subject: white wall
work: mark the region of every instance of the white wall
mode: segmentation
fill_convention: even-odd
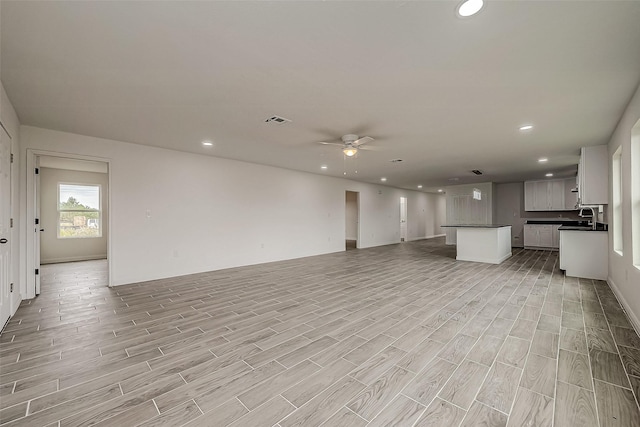
[[[1,82],[0,83],[0,121],[7,131],[11,139],[11,151],[14,155],[14,163],[12,164],[11,193],[11,216],[14,221],[14,226],[11,233],[11,262],[10,277],[11,283],[15,284],[11,300],[11,314],[13,315],[19,306],[22,296],[19,284],[24,281],[24,277],[23,268],[21,268],[21,257],[19,256],[21,248],[20,241],[20,234],[21,224],[19,212],[19,161],[20,157],[19,142],[19,134],[20,124],[15,111]]]
[[[107,258],[107,241],[109,220],[108,191],[108,174],[73,170],[56,169],[40,167],[40,208],[41,212],[40,225],[44,230],[41,234],[41,260],[42,264]],[[100,222],[102,233],[101,237],[85,238],[57,238],[57,230],[58,212],[57,208],[58,198],[58,183],[96,184],[100,186],[101,208],[102,212]]]
[[[446,187],[446,215],[447,225],[466,224],[490,224],[494,222],[495,215],[496,203],[494,194],[495,190],[495,184],[488,182],[483,183],[469,184],[464,184]],[[456,244],[456,228],[448,228],[446,231],[446,244]],[[473,193],[476,188],[481,191],[481,200],[473,200]]]
[[[496,192],[495,196],[497,202],[496,217],[496,223],[501,224],[508,224],[512,226],[511,233],[511,243],[512,247],[524,247],[523,236],[524,223],[526,225],[527,219],[522,217],[523,214],[524,186],[523,182],[516,182],[514,183],[496,184]]]
[[[422,193],[422,197],[418,197],[417,199],[409,198],[407,202],[407,241],[443,236],[444,232],[441,226],[446,224],[446,201],[445,196],[440,194]]]
[[[346,228],[346,240],[357,240],[358,214],[357,197],[357,193],[346,191],[346,210],[345,214]]]
[[[630,101],[608,144],[609,160],[611,165],[612,156],[618,148],[622,145],[622,196],[623,256],[613,251],[612,232],[609,232],[609,274],[608,281],[625,307],[637,330],[640,331],[640,270],[633,265],[632,258],[632,251],[631,232],[632,228],[631,193],[631,185],[640,185],[638,182],[632,183],[631,172],[631,129],[640,118],[640,87]],[[609,190],[609,201],[608,210],[612,205],[612,186]],[[611,187],[613,180],[610,168],[609,182]],[[611,212],[608,212],[608,218],[612,218]]]
[[[407,196],[411,205],[423,204],[425,208],[414,221],[427,223],[437,205],[432,196],[417,192],[224,159],[66,133],[25,126],[21,126],[22,176],[26,176],[27,149],[59,153],[69,153],[109,160],[111,207],[110,261],[113,285],[333,252],[344,251],[345,231],[345,190],[360,192],[360,222],[361,232],[359,246],[363,248],[399,242],[399,196]],[[27,216],[26,183],[24,179],[21,183],[21,207],[23,215]],[[425,233],[434,232],[425,227]]]

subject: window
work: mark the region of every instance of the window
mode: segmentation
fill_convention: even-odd
[[[632,243],[633,263],[635,267],[640,268],[640,120],[639,120],[632,129],[631,146],[631,166],[630,170],[631,180],[631,203],[632,225]]]
[[[621,255],[623,254],[623,235],[622,230],[623,226],[622,219],[622,180],[621,169],[622,147],[620,146],[615,152],[612,159],[612,164],[613,192],[612,196],[613,208],[613,247],[614,251]]]
[[[58,238],[88,238],[101,237],[102,229],[101,220],[100,185],[87,185],[58,183],[58,221],[57,234]]]

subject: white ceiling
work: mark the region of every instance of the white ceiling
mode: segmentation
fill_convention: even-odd
[[[1,80],[23,124],[336,176],[371,182],[387,177],[387,185],[414,189],[421,183],[426,190],[454,183],[489,181],[501,182],[540,178],[549,170],[563,177],[575,172],[579,147],[606,143],[640,81],[640,1],[490,1],[475,18],[458,19],[454,12],[457,1],[231,2],[43,2],[1,1]],[[313,143],[337,138],[346,133],[372,136],[380,150],[362,152],[357,160],[344,160],[340,148]],[[264,123],[273,114],[293,120],[284,126]],[[517,127],[531,122],[536,128],[523,134]],[[206,138],[215,141],[215,147],[205,148],[199,143]],[[536,163],[541,155],[550,159],[546,166]],[[469,170],[482,169],[486,174],[477,178]]]

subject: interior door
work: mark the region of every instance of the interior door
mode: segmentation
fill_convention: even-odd
[[[400,200],[400,239],[402,243],[407,240],[407,197],[401,197]]]
[[[10,171],[11,165],[11,140],[4,128],[0,125],[0,329],[3,328],[10,316],[10,245],[11,186],[11,175]]]
[[[34,182],[35,188],[35,219],[36,217],[34,228],[35,235],[34,256],[34,263],[36,271],[35,278],[35,294],[39,295],[41,291],[40,286],[40,274],[41,242],[41,228],[42,224],[40,224],[41,213],[40,202],[40,176],[39,172],[40,166],[40,160],[39,156],[36,156],[35,161],[35,178]]]

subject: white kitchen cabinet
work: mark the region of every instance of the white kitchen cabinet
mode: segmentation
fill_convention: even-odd
[[[524,184],[524,203],[525,211],[532,211],[536,210],[535,207],[535,197],[536,187],[537,181],[525,181]]]
[[[565,210],[565,180],[547,180],[543,181],[527,181],[524,183],[525,203],[525,211],[544,211]]]
[[[575,191],[577,186],[577,182],[576,178],[564,179],[564,194],[565,210],[576,210],[576,207],[578,199],[578,195]]]
[[[553,226],[552,224],[552,248],[557,249],[559,249],[560,241],[560,233],[559,228],[562,225],[558,224],[554,224]]]
[[[549,182],[548,183],[548,195],[550,207],[550,210],[565,210],[565,185],[564,180],[554,180]]]
[[[557,230],[557,226],[549,224],[524,224],[524,244],[525,248],[556,248],[559,246],[555,242],[554,226]]]
[[[608,158],[608,148],[605,144],[600,146],[582,147],[578,172],[578,195],[579,203],[583,205],[599,205],[608,204],[608,169],[609,165]]]
[[[603,280],[607,280],[608,270],[608,233],[605,231],[592,231],[560,230],[560,252],[559,254],[560,266],[567,276]]]

